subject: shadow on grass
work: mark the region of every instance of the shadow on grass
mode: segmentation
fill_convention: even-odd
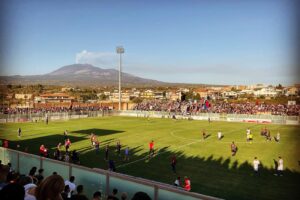
[[[58,143],[59,143],[63,144],[61,150],[64,150],[64,141],[65,139],[63,134],[55,134],[51,135],[42,135],[39,137],[27,139],[25,138],[21,138],[21,140],[17,140],[9,141],[9,147],[13,149],[16,149],[22,151],[27,151],[28,153],[39,154],[39,148],[41,144],[44,144],[47,149],[48,147],[50,156],[53,155],[54,152]],[[72,143],[80,142],[81,141],[88,140],[90,134],[93,133],[99,136],[112,135],[110,134],[121,133],[125,131],[112,130],[102,129],[84,129],[86,130],[81,130],[70,132],[68,135],[68,137]],[[101,146],[103,146],[107,144],[109,144],[115,140],[114,138],[110,138],[112,139],[107,139],[103,141],[101,141]],[[72,133],[82,133],[87,135],[81,136],[73,135]],[[86,146],[85,151],[91,151],[92,147],[87,147]],[[71,144],[70,151],[75,150]],[[19,145],[21,147],[16,147]]]
[[[94,129],[90,129],[78,130],[70,132],[72,133],[78,133],[91,135],[89,134],[93,133],[98,136],[102,136],[114,134],[119,133],[125,132],[123,131],[116,130],[100,129],[95,128]]]
[[[116,139],[109,139],[102,142],[98,153],[91,147],[85,147],[77,149],[80,153],[81,164],[93,168],[97,168],[108,169],[108,162],[104,160],[105,156],[104,146],[109,143],[109,158],[115,161],[116,168],[117,172],[171,184],[175,181],[176,177],[180,176],[182,180],[186,176],[190,177],[192,185],[192,192],[197,192],[203,194],[229,199],[300,199],[300,191],[298,188],[300,184],[300,172],[284,168],[284,176],[274,176],[275,168],[271,169],[266,167],[262,164],[259,169],[259,174],[254,174],[252,164],[246,161],[240,163],[236,157],[231,157],[228,151],[228,157],[216,157],[212,155],[204,157],[202,156],[187,156],[185,152],[178,149],[172,151],[168,145],[156,151],[153,158],[149,159],[149,153],[144,149],[143,144],[129,149],[130,161],[124,161],[124,151],[127,146],[122,144],[121,154],[117,155],[116,143]],[[55,147],[59,141],[63,141],[63,135],[52,135],[44,137],[19,141],[21,147],[29,146],[30,153],[38,154],[39,145],[43,143],[48,147]],[[172,171],[170,160],[173,155],[176,155],[177,160],[176,173]],[[88,140],[86,136],[82,137],[75,137],[70,134],[70,138],[72,142],[76,142],[84,140]],[[17,142],[12,141],[10,146],[15,149]],[[282,158],[285,159],[294,159],[292,158]]]
[[[39,148],[41,144],[44,144],[46,148],[47,148],[50,150],[50,154],[51,154],[51,150],[52,148],[54,152],[54,150],[58,144],[59,143],[61,143],[63,147],[64,143],[64,137],[61,133],[60,135],[56,134],[55,135],[51,135],[34,138],[29,139],[25,139],[17,141],[9,141],[9,144],[10,148],[17,149],[23,151],[27,148],[29,153],[35,153],[39,152]],[[71,143],[79,142],[80,141],[86,140],[87,138],[83,136],[82,137],[69,135],[68,138],[70,139]],[[20,147],[18,149],[16,145],[20,145]]]
[[[124,150],[126,146],[122,147],[121,156],[117,155],[115,145],[111,144],[109,154],[110,159],[114,160],[116,165],[116,171],[122,173],[153,180],[169,184],[173,184],[177,176],[180,176],[183,182],[184,176],[190,177],[192,184],[192,191],[208,195],[219,197],[226,199],[299,199],[300,195],[300,191],[298,187],[300,184],[300,173],[289,169],[285,168],[283,176],[274,176],[275,168],[268,168],[261,164],[259,170],[259,174],[254,173],[252,164],[246,161],[241,163],[234,157],[230,157],[230,151],[228,157],[215,157],[211,155],[207,157],[195,156],[186,156],[185,152],[176,150],[170,150],[168,146],[162,148],[155,153],[154,157],[149,159],[149,153],[144,151],[143,146],[138,146],[130,149],[130,161],[124,161]],[[105,155],[103,147],[97,155],[95,151],[88,151],[82,152],[81,157],[82,164],[91,167],[107,169],[108,165],[104,158]],[[176,155],[177,160],[176,173],[173,172],[171,166],[171,156]],[[91,158],[95,158],[98,162],[91,162]]]

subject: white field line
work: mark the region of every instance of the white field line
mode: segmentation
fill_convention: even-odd
[[[190,140],[194,141],[183,145],[181,145],[171,150],[176,150],[181,148],[184,147],[191,145],[195,143],[203,141],[204,140],[199,139],[200,140],[186,138],[174,135],[174,133],[173,132],[169,133],[174,137],[174,136],[179,138],[181,139]],[[135,163],[138,162],[148,159],[148,156],[145,157],[128,163],[122,164],[116,167],[117,168],[121,168]],[[244,129],[239,129],[237,130],[233,130],[229,132],[226,133],[229,133],[237,131],[242,130]],[[167,152],[166,150],[165,152],[158,153],[154,156],[157,156]],[[257,124],[254,125],[248,128],[251,128],[257,126]],[[204,139],[207,140],[211,138],[212,138],[212,136],[208,137],[210,138]]]
[[[127,166],[135,163],[140,161],[148,159],[148,156],[142,158],[128,163],[122,164],[116,167],[117,168],[119,168]],[[179,149],[183,147],[188,146],[195,143],[203,141],[201,140],[197,140],[199,141],[195,141],[187,144],[181,145],[177,147],[174,149],[173,150]],[[169,151],[165,151],[163,152],[159,152],[155,154],[155,158],[157,156],[165,153]]]

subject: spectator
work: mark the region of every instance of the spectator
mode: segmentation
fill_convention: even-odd
[[[62,177],[58,175],[51,175],[42,181],[40,185],[36,188],[35,195],[37,200],[62,200],[61,192],[62,193],[64,189],[64,181]]]
[[[151,199],[147,193],[143,192],[139,192],[135,193],[135,194],[132,198],[131,200],[151,200]]]
[[[73,195],[72,194],[71,200],[88,200],[88,199],[83,193],[83,188],[84,190],[83,185],[78,185],[77,188],[77,194]]]
[[[23,186],[27,185],[28,184],[33,184],[33,180],[32,177],[23,175],[21,175],[18,181],[18,185],[19,184]]]
[[[107,197],[107,200],[119,200],[116,196],[118,192],[118,189],[114,188],[112,192],[112,194]]]
[[[36,173],[37,169],[37,167],[32,167],[30,171],[29,172],[29,176],[34,177]]]
[[[93,195],[93,199],[91,200],[101,200],[101,192],[99,191],[95,192]]]
[[[14,183],[7,184],[9,185],[4,186],[0,192],[0,199],[3,200],[24,200],[25,194],[25,192],[24,187],[18,184]]]
[[[63,199],[64,200],[70,200],[71,198],[70,194],[69,196],[70,192],[70,188],[69,185],[65,185],[64,191],[63,191],[61,195]]]
[[[38,180],[35,176],[36,174],[37,168],[36,167],[32,167],[29,173],[29,175],[32,179],[34,184],[37,184]]]
[[[36,200],[36,197],[34,196],[36,187],[38,187],[34,184],[30,183],[25,185],[24,186],[25,192],[25,196],[24,200]]]
[[[5,186],[7,185],[7,177],[9,173],[9,167],[4,165],[1,165],[0,170],[0,190]]]
[[[121,195],[121,200],[127,200],[128,196],[127,193],[123,192]]]
[[[70,189],[69,195],[67,196],[71,197],[71,195],[75,192],[76,186],[75,182],[74,184],[75,178],[74,176],[71,176],[70,179],[65,181],[65,185],[68,185]]]
[[[35,177],[37,180],[37,185],[39,185],[44,178],[43,174],[44,170],[45,169],[39,169],[38,172],[37,176],[36,174]]]
[[[9,172],[12,173],[15,171],[13,168],[11,163],[8,163],[7,165],[9,168]]]

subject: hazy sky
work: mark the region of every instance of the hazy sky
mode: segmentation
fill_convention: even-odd
[[[123,45],[125,49],[124,59],[124,71],[142,77],[171,82],[206,83],[225,84],[280,83],[287,84],[295,82],[297,77],[292,67],[293,41],[292,37],[294,25],[291,2],[283,0],[228,0],[218,1],[214,0],[150,1],[137,0],[103,1],[51,0],[47,1],[35,0],[1,0],[1,35],[0,39],[1,45],[2,75],[28,75],[48,73],[62,66],[77,63],[89,63],[102,68],[118,68],[118,58],[115,52],[116,45]]]

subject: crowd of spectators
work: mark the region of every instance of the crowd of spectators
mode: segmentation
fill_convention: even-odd
[[[211,103],[210,101],[207,105],[207,101],[203,99],[197,102],[185,101],[157,100],[144,100],[143,102],[139,103],[133,108],[134,110],[149,111],[156,111],[173,112],[183,114],[193,114],[210,112],[213,113],[240,114],[268,114],[277,115],[300,116],[300,105],[275,104],[255,103],[228,103],[223,101],[221,102]],[[90,106],[77,106],[61,107],[46,106],[41,108],[4,108],[0,109],[0,113],[5,114],[26,114],[30,113],[35,114],[58,113],[73,112],[82,113],[90,111],[105,111],[109,110],[109,107],[96,105]]]
[[[98,111],[103,111],[108,110],[110,109],[106,106],[70,106],[66,107],[48,106],[44,106],[46,107],[36,108],[1,108],[0,111],[3,114],[26,114],[30,113],[35,114],[54,113],[74,112],[79,112]]]
[[[55,172],[51,175],[45,178],[43,174],[44,169],[39,169],[37,174],[37,168],[33,167],[28,174],[21,174],[13,170],[11,164],[5,165],[1,164],[0,160],[0,199],[3,200],[86,200],[90,199],[86,196],[92,196],[91,200],[120,200],[127,200],[128,196],[126,192],[118,194],[118,189],[114,188],[111,194],[104,196],[101,191],[97,191],[92,194],[86,194],[83,185],[79,184],[77,186],[74,176],[71,176],[69,180],[64,180],[60,175]],[[151,200],[148,194],[143,192],[138,192],[130,199],[135,200]]]
[[[206,112],[215,113],[238,114],[268,114],[277,115],[300,116],[300,105],[275,104],[255,103],[232,103],[222,102],[212,103],[208,101],[203,100],[199,102],[181,101],[156,100],[145,100],[142,102],[137,104],[134,108],[134,110],[149,111],[156,111],[173,112],[183,114],[189,114],[208,113]]]

